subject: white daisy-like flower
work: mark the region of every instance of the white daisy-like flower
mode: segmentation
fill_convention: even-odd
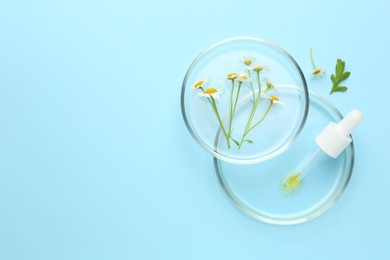
[[[222,88],[218,89],[214,88],[209,88],[205,90],[204,93],[199,93],[200,96],[208,98],[212,97],[217,100],[219,99],[221,94],[222,94],[223,90]]]
[[[277,86],[276,88],[274,84],[270,82],[268,78],[264,77],[264,80],[266,84],[266,88],[265,91],[270,90],[268,89],[272,89],[277,90]]]
[[[239,73],[233,72],[228,74],[227,73],[226,79],[229,80],[233,80],[237,79],[239,75],[237,74]]]
[[[325,68],[316,68],[309,74],[307,75],[312,77],[311,78],[312,80],[315,76],[318,79],[322,78],[325,74],[326,70]]]
[[[270,95],[269,97],[270,101],[274,104],[279,104],[284,106],[284,103],[282,101],[281,102],[279,98],[273,95]]]
[[[193,88],[196,89],[197,89],[204,86],[204,84],[206,84],[209,80],[209,78],[202,78],[198,79],[195,83],[194,81]]]
[[[252,65],[252,64],[256,59],[254,57],[250,56],[245,56],[239,61],[244,62],[242,63],[246,66],[248,66]]]
[[[247,74],[243,72],[239,74],[237,80],[237,81],[244,82],[249,82],[251,81]]]
[[[269,67],[264,65],[255,65],[253,66],[247,66],[248,71],[249,70],[252,70],[256,72],[259,72],[265,69],[269,69]]]
[[[325,75],[326,69],[321,67],[322,68],[318,68],[315,64],[312,51],[312,48],[310,48],[310,57],[313,68],[314,68],[312,72],[307,75],[312,77],[311,78],[312,80],[315,76],[318,79],[322,78]]]
[[[221,78],[220,82],[223,84],[227,84],[225,83],[236,80],[238,77],[239,76],[238,73],[234,72],[230,73],[225,76],[227,77]]]
[[[261,93],[261,96],[263,99],[267,99],[271,101],[273,105],[274,104],[278,104],[284,106],[284,103],[281,101],[280,100],[277,96],[271,95],[266,95],[265,93]]]

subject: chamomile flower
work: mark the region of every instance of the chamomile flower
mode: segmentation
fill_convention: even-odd
[[[238,74],[236,72],[232,72],[232,73],[227,74],[226,79],[229,80],[234,80],[238,78]]]
[[[219,99],[221,94],[223,91],[223,89],[222,88],[218,89],[214,88],[210,88],[206,89],[203,93],[199,93],[199,95],[206,98],[210,98],[211,97],[215,99],[216,100],[218,100]]]
[[[322,78],[325,74],[326,70],[325,68],[316,68],[309,74],[307,75],[312,77],[311,78],[312,80],[315,76],[318,79]]]
[[[268,69],[268,66],[260,65],[255,65],[253,66],[247,66],[248,71],[249,70],[252,70],[256,72],[259,72],[265,69]]]
[[[207,78],[202,78],[198,79],[195,83],[194,81],[193,88],[196,89],[203,87],[209,80],[208,78]]]
[[[283,105],[285,104],[281,101],[280,100],[277,96],[271,95],[270,94],[269,99],[273,104],[278,104]]]
[[[251,81],[247,74],[245,73],[240,73],[238,76],[237,81],[244,82],[249,82]]]
[[[253,64],[252,63],[256,60],[254,57],[250,56],[244,56],[241,60],[245,66],[249,66]]]
[[[263,92],[262,94],[261,92],[261,97],[264,99],[268,100],[273,104],[278,104],[283,105],[285,104],[281,101],[280,100],[277,96],[273,95],[268,95]]]
[[[315,76],[318,79],[322,78],[325,74],[326,70],[325,68],[318,68],[315,64],[312,52],[312,48],[310,48],[310,57],[313,68],[314,68],[312,72],[307,75],[312,77],[311,78],[312,80]]]
[[[274,84],[270,82],[268,78],[265,77],[264,80],[266,84],[266,88],[265,91],[269,91],[267,90],[272,89],[276,90],[277,89]]]

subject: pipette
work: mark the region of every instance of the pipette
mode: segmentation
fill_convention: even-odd
[[[350,144],[352,140],[350,136],[352,132],[358,125],[361,121],[363,117],[361,112],[357,110],[352,110],[337,124],[332,122],[314,139],[318,147],[315,151],[306,157],[296,168],[296,169],[286,176],[282,181],[282,189],[285,194],[290,195],[296,192],[300,187],[302,183],[302,179],[322,160],[327,157],[337,158],[346,147]]]

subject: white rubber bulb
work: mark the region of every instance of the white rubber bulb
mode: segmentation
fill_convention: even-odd
[[[337,125],[337,126],[344,136],[348,137],[352,132],[359,124],[362,121],[363,117],[362,113],[360,111],[356,110],[351,110]]]
[[[359,124],[362,121],[363,117],[361,112],[357,110],[351,110],[338,124],[334,123],[330,123],[316,138],[316,142],[320,148],[327,154],[335,159],[353,140],[349,137],[352,132]]]

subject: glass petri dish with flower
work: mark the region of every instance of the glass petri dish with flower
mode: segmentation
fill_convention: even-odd
[[[181,99],[181,105],[183,117],[188,130],[198,143],[218,159],[232,163],[249,164],[261,162],[276,156],[288,148],[298,136],[304,125],[308,112],[309,103],[307,86],[303,73],[293,58],[282,48],[270,42],[261,39],[250,37],[238,37],[225,40],[217,43],[203,51],[194,61],[189,68],[183,81]],[[284,86],[295,86],[290,88]]]

